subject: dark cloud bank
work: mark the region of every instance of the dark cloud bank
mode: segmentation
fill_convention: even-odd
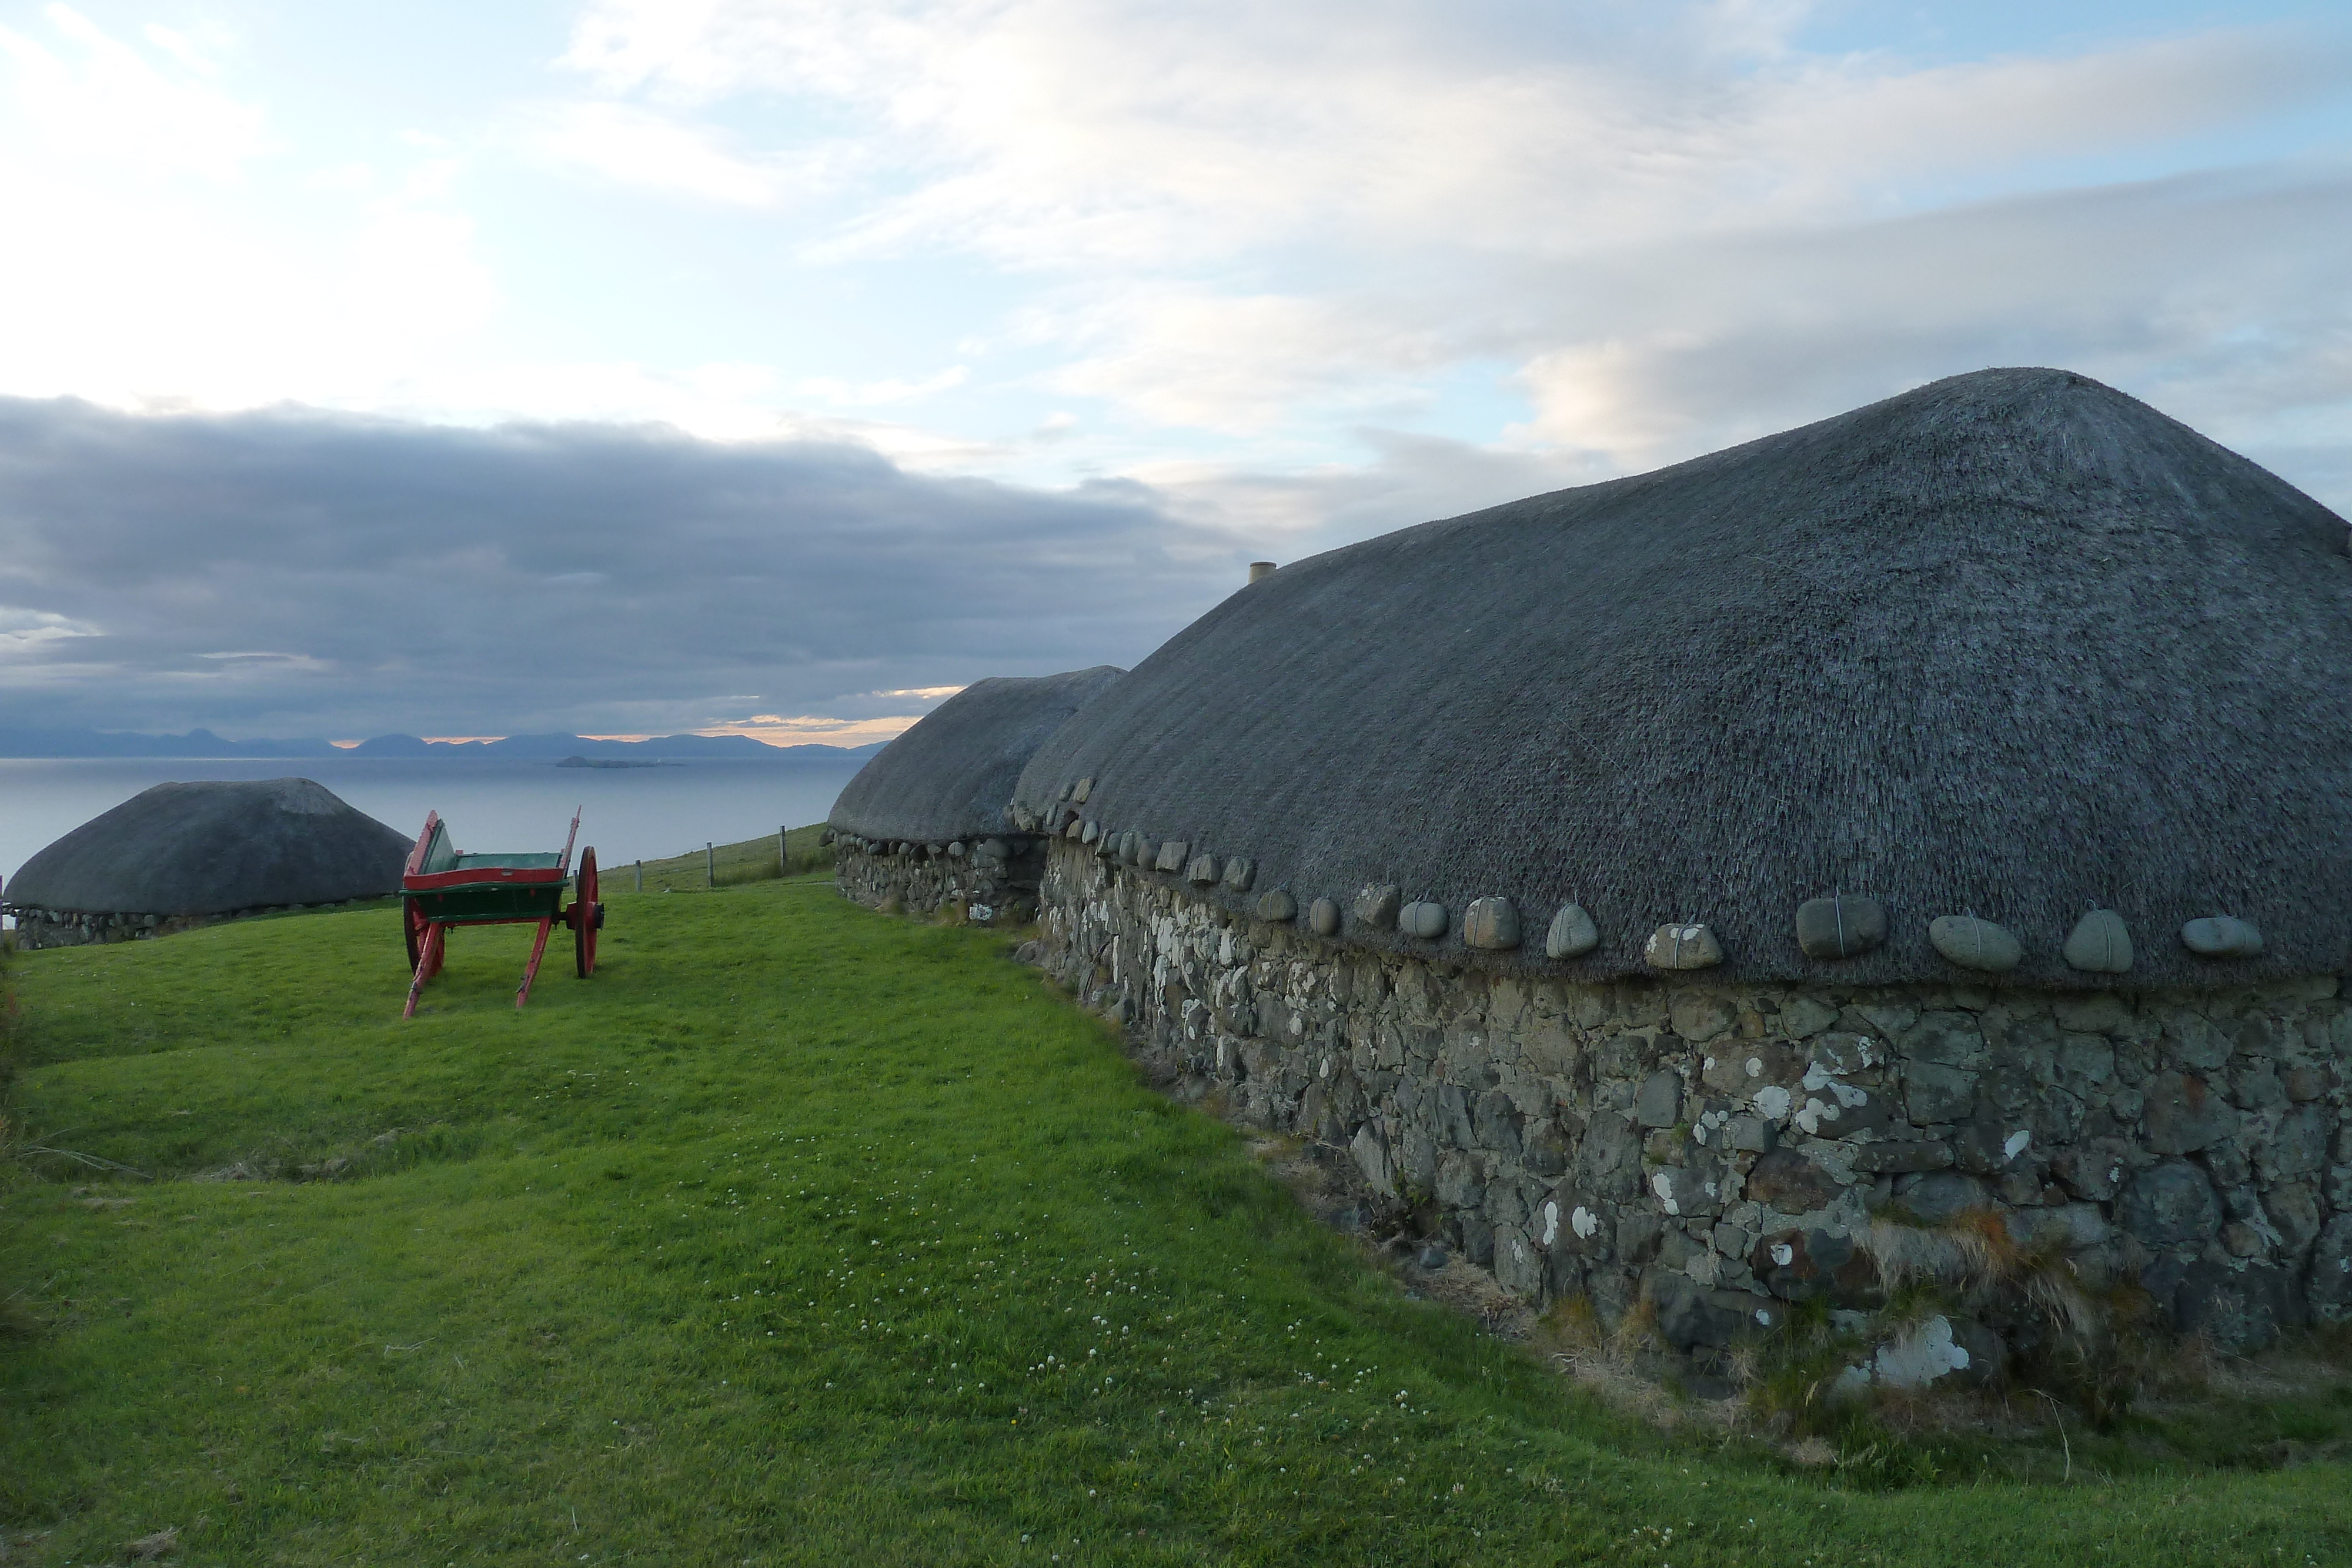
[[[1148,488],[1116,483],[1051,493],[908,474],[865,448],[814,444],[715,444],[664,429],[568,425],[450,430],[294,409],[231,415],[132,416],[71,401],[0,400],[0,727],[163,730],[205,724],[232,736],[678,731],[757,712],[857,716],[921,708],[866,694],[1137,660],[1242,581],[1246,543],[1171,515]]]

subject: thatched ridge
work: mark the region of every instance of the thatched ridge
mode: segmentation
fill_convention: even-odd
[[[872,758],[838,796],[828,822],[837,830],[885,841],[944,841],[1007,831],[1004,811],[1021,771],[1039,747],[1078,710],[1118,680],[1124,672],[1107,665],[1034,678],[1002,677],[981,680],[952,696]]]
[[[1657,972],[1643,949],[1664,923],[1705,923],[1725,955],[1707,977],[1883,982],[1973,978],[1930,946],[1932,920],[1971,913],[2004,925],[2024,948],[2008,980],[2058,985],[2200,985],[2344,969],[2352,948],[2352,570],[2344,520],[2266,471],[2124,394],[2059,370],[1998,370],[1953,378],[1832,419],[1655,472],[1420,526],[1292,565],[1239,591],[1176,637],[1041,747],[1020,780],[1016,810],[1059,822],[1076,780],[1093,780],[1083,820],[1256,864],[1254,890],[1197,889],[1241,911],[1275,888],[1350,910],[1368,883],[1447,909],[1445,936],[1424,941],[1346,917],[1345,936],[1387,949],[1463,956],[1463,916],[1475,899],[1511,898],[1525,945],[1486,960],[1588,978]],[[1861,956],[1812,958],[1797,943],[1798,905],[1839,892],[1880,901],[1886,939]],[[2061,945],[2092,905],[2117,911],[2133,939],[2124,974],[2069,967]],[[2181,943],[2184,923],[2219,915],[2252,921],[2265,942],[2256,957],[2200,957]],[[1571,900],[1596,917],[1601,942],[1584,957],[1545,959],[1547,923]]]
[[[410,839],[355,810],[311,779],[288,778],[261,781],[214,781],[158,784],[78,828],[30,858],[5,889],[11,906],[74,912],[198,915],[277,906],[331,903],[396,893]]]

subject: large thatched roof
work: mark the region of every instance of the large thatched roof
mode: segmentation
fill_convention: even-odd
[[[1383,948],[1459,955],[1470,900],[1509,896],[1528,930],[1527,945],[1493,961],[1586,977],[1649,971],[1643,944],[1663,922],[1706,922],[1727,955],[1709,977],[1886,981],[1966,977],[1929,945],[1930,920],[1968,911],[2004,925],[2024,946],[2013,981],[2188,986],[2345,968],[2352,929],[2352,573],[2345,521],[2275,476],[2112,388],[2056,370],[1999,370],[1954,378],[1832,419],[1665,469],[1420,526],[1294,564],[1236,593],[1171,641],[1042,747],[1021,779],[1018,809],[1055,817],[1070,785],[1092,779],[1083,819],[1258,863],[1254,893],[1210,892],[1238,910],[1276,886],[1350,905],[1360,887],[1384,883],[1450,910],[1446,936],[1430,943],[1348,920],[1347,936]],[[1890,927],[1884,946],[1855,958],[1809,959],[1795,940],[1798,904],[1839,890],[1880,900]],[[2093,904],[2120,913],[2137,950],[2127,975],[2087,976],[2061,961],[2063,939]],[[2267,943],[2258,958],[2196,958],[2179,937],[2184,922],[2221,914],[2252,920]],[[1601,943],[1584,958],[1545,960],[1546,923],[1569,900],[1596,917]]]
[[[1034,678],[990,677],[966,687],[875,755],[842,791],[828,820],[835,828],[880,840],[939,841],[1006,831],[1005,810],[1023,768],[1041,745],[1083,706],[1121,678],[1122,670],[1107,665]]]
[[[78,912],[204,915],[280,905],[329,903],[396,893],[410,841],[307,779],[159,784],[76,829],[30,858],[5,891],[11,905]]]

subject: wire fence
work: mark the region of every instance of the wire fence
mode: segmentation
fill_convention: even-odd
[[[703,891],[826,871],[833,865],[833,849],[818,842],[822,824],[792,829],[730,844],[709,843],[678,856],[613,865],[601,871],[606,886],[614,892],[675,892]]]

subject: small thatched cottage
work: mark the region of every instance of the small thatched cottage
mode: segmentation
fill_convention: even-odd
[[[157,785],[76,829],[27,860],[5,891],[21,947],[55,947],[153,936],[261,911],[383,896],[397,892],[409,841],[310,779],[289,778],[261,781],[214,781]]]
[[[983,679],[960,691],[874,756],[839,795],[828,821],[839,885],[846,894],[865,904],[928,911],[956,903],[976,923],[1024,923],[1032,916],[1044,859],[1041,834],[1014,831],[1005,810],[1022,770],[1041,745],[1087,704],[1114,685],[1125,672],[1110,665],[1039,677]]]
[[[1910,1260],[1988,1259],[2065,1291],[2143,1291],[2181,1327],[2242,1348],[2308,1317],[2352,1317],[2352,1009],[2338,984],[2352,953],[2352,565],[2345,520],[2256,465],[2111,388],[2055,370],[1973,373],[1674,467],[1411,528],[1293,565],[1235,592],[1042,745],[1015,792],[1015,824],[1055,835],[1041,895],[1049,968],[1259,1121],[1348,1150],[1366,1176],[1532,1300],[1585,1292],[1610,1320],[1643,1303],[1669,1341],[1705,1358],[1807,1297],[1866,1307]],[[1984,1322],[1955,1322],[1980,1367],[2004,1348]],[[2022,1319],[1994,1322],[2012,1348],[2042,1331]]]

